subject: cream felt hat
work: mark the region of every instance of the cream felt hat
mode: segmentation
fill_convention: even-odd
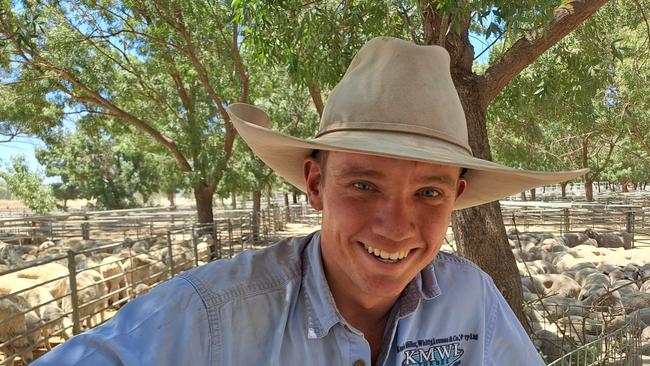
[[[419,46],[400,39],[381,37],[370,40],[355,56],[342,79],[330,93],[316,137],[305,140],[285,135],[270,129],[270,119],[265,112],[250,104],[236,103],[228,106],[227,110],[237,131],[250,147],[267,165],[293,185],[304,191],[303,160],[315,150],[333,150],[359,153],[463,167],[469,169],[464,177],[468,180],[467,190],[457,199],[454,209],[460,209],[485,203],[535,187],[569,180],[586,173],[588,169],[553,173],[513,169],[493,162],[473,157],[468,142],[467,128],[464,112],[450,74],[450,59],[446,49],[436,46]]]

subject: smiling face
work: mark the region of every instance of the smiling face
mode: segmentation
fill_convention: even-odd
[[[313,158],[306,158],[304,168],[310,202],[315,209],[322,210],[321,251],[328,283],[337,303],[337,294],[370,300],[395,299],[420,270],[431,262],[441,247],[450,219],[451,212],[456,199],[464,190],[466,183],[463,178],[459,178],[460,168],[456,167],[360,154],[340,152],[329,152],[322,173],[318,162]]]

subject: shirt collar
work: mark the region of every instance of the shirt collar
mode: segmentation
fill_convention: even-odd
[[[340,323],[346,325],[348,324],[338,311],[326,280],[322,262],[320,246],[320,232],[317,232],[311,239],[302,255],[302,296],[306,311],[307,321],[307,335],[309,339],[325,337],[336,323]],[[404,317],[414,312],[422,299],[429,300],[441,294],[434,271],[433,263],[430,263],[409,283],[396,303],[399,317]]]

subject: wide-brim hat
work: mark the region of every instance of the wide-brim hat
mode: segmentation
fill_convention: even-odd
[[[253,105],[238,103],[228,106],[227,111],[237,131],[255,153],[274,171],[302,191],[307,191],[303,173],[303,160],[315,150],[341,151],[418,161],[466,168],[467,189],[455,202],[454,209],[461,209],[489,202],[539,186],[566,181],[585,174],[589,169],[557,172],[544,172],[515,169],[489,161],[473,157],[469,146],[464,112],[450,73],[450,59],[446,50],[438,46],[421,46],[395,38],[381,37],[370,41],[357,53],[339,84],[330,93],[316,136],[310,139],[301,139],[270,130],[271,121],[266,113]]]

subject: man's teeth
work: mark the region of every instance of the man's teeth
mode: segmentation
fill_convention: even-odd
[[[406,258],[410,252],[410,249],[406,249],[398,252],[390,253],[380,249],[371,247],[366,245],[364,245],[368,253],[375,255],[377,257],[387,261],[396,261]]]

